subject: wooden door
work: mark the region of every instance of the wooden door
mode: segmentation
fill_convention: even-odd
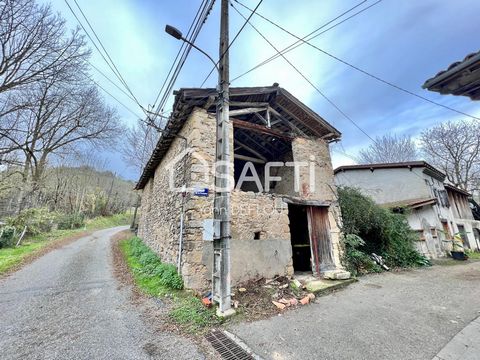
[[[308,224],[310,237],[312,256],[312,268],[313,272],[319,274],[324,271],[331,270],[335,268],[333,257],[333,250],[330,231],[330,224],[328,214],[329,207],[308,206]]]

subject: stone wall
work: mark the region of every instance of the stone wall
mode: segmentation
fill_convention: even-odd
[[[153,178],[151,178],[143,190],[141,212],[139,223],[139,235],[160,257],[165,262],[173,264],[177,263],[178,256],[182,202],[184,202],[185,216],[184,238],[182,258],[182,274],[187,287],[200,287],[196,278],[202,278],[202,274],[206,274],[206,268],[193,265],[203,247],[202,236],[202,218],[212,217],[208,208],[213,206],[213,196],[205,197],[194,197],[189,190],[184,198],[181,192],[182,184],[192,188],[199,187],[213,188],[213,176],[208,171],[215,155],[215,118],[202,109],[195,109],[191,114],[156,170]],[[209,176],[205,177],[206,172]]]
[[[204,289],[211,286],[211,274],[213,242],[203,241],[203,221],[213,217],[214,181],[212,165],[215,158],[215,118],[203,109],[195,109],[189,117],[156,170],[153,178],[149,180],[143,191],[139,229],[139,235],[161,258],[163,262],[177,264],[180,232],[180,216],[183,202],[185,221],[181,271],[186,287],[196,289]],[[232,234],[231,245],[232,261],[231,278],[233,284],[259,276],[270,277],[277,275],[291,275],[293,271],[288,212],[288,206],[283,201],[281,195],[234,190],[232,194]],[[284,189],[287,195],[308,199],[333,202],[329,209],[329,216],[335,264],[340,267],[339,223],[340,213],[335,201],[335,191],[328,144],[321,140],[297,139],[292,142],[292,155],[294,161],[306,161],[314,164],[315,186],[308,185],[311,166],[301,169],[300,176],[300,190],[296,193]],[[208,197],[193,196],[194,188],[208,188],[210,192]],[[171,185],[180,190],[185,183],[188,190],[184,198],[179,191],[172,190]],[[231,151],[233,154],[233,131],[231,131]],[[293,183],[293,173],[287,181]]]
[[[292,250],[290,240],[290,234],[287,204],[283,202],[281,198],[274,195],[249,192],[233,191],[232,196],[232,239],[231,243],[232,251],[232,282],[237,282],[260,276],[271,277],[278,275],[293,275],[292,258]]]
[[[294,162],[303,162],[309,166],[299,167],[299,191],[294,194],[303,199],[312,200],[316,200],[330,203],[328,214],[330,226],[330,231],[333,250],[333,258],[335,265],[338,269],[342,269],[341,260],[341,256],[343,249],[341,245],[341,213],[337,198],[338,198],[328,143],[321,139],[317,139],[295,138],[292,143],[292,150]]]

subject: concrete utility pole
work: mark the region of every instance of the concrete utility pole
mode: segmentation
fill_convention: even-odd
[[[218,86],[219,94],[216,107],[216,120],[217,124],[216,135],[216,161],[214,210],[214,219],[219,225],[220,232],[213,241],[213,259],[212,288],[213,300],[219,304],[217,311],[218,316],[228,316],[235,312],[231,308],[231,302],[230,269],[231,265],[230,258],[231,220],[230,192],[232,184],[230,184],[231,173],[230,160],[230,143],[231,125],[229,117],[229,6],[229,0],[221,0],[220,38],[219,53],[219,81]]]

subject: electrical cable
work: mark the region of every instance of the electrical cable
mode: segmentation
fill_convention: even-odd
[[[306,39],[309,41],[316,38],[343,23],[351,19],[383,1],[384,0],[379,0],[338,22],[321,32],[315,35],[314,34],[326,26],[339,19],[348,13],[352,11],[367,1],[368,0],[364,0],[351,8],[345,11],[326,23],[322,25],[308,34],[303,37],[302,40]],[[274,55],[266,59],[247,71],[235,77],[231,82],[233,82],[238,79],[244,76],[262,66],[276,59],[281,55],[275,53]],[[304,44],[301,40],[298,40],[280,51],[284,54],[293,50]],[[236,0],[235,0],[238,4],[248,9],[245,5]],[[257,15],[267,20],[263,15],[257,13]]]
[[[148,120],[153,124],[156,117],[158,113],[163,112],[163,109],[170,95],[176,80],[183,66],[192,47],[190,44],[187,44],[179,61],[174,71],[159,103],[153,119]],[[209,2],[211,3],[206,3],[201,13],[201,16],[199,16],[191,33],[190,38],[187,38],[187,41],[193,44],[195,41],[203,25],[207,19],[212,9],[215,0]]]
[[[338,57],[299,37],[266,17],[261,17],[270,23],[283,31],[322,53],[364,74],[376,80],[392,87],[398,90],[418,98],[435,105],[476,120],[480,120],[480,118],[474,116],[448,106],[437,102],[415,93],[400,86],[392,83],[366,71]],[[248,7],[244,6],[245,8],[249,9]],[[234,0],[237,2],[239,0]]]
[[[279,50],[248,20],[247,21],[248,23],[276,52],[282,56],[285,61],[301,76],[326,100],[340,113],[348,120],[359,130],[371,140],[374,142],[376,141],[364,130],[337,105],[328,97],[305,75],[289,60],[288,60],[284,54],[281,54]],[[246,19],[244,15],[232,4],[232,6],[237,12],[241,16]]]
[[[211,70],[200,86],[202,88],[215,69],[216,69],[226,52],[228,52],[230,48],[236,40],[247,24],[251,18],[255,13],[261,4],[262,4],[263,0],[260,0],[257,5],[254,9],[250,9],[251,12],[248,18],[241,27],[236,34],[233,39],[229,44],[227,48],[222,54],[216,64]]]
[[[137,102],[138,102],[134,95],[123,76],[122,75],[115,64],[115,63],[106,49],[101,40],[98,36],[96,32],[80,6],[77,1],[78,0],[73,0],[90,29],[93,33],[95,37],[107,56],[120,78],[122,83],[123,83],[127,90]],[[139,105],[143,108],[140,104]]]
[[[131,91],[127,84],[125,83],[121,74],[117,73],[118,69],[116,69],[115,65],[112,66],[98,46],[90,34],[83,25],[79,18],[67,0],[64,0],[71,12],[74,16],[81,27],[86,34],[103,59],[107,64],[114,74],[126,88],[127,90],[132,96],[139,107],[145,112],[145,109],[139,102]],[[107,57],[111,58],[107,52]],[[87,22],[88,24],[88,19]]]
[[[173,62],[158,93],[152,106],[152,108],[155,108],[156,103],[157,103],[162,92],[167,82],[170,75],[171,74],[184,47],[189,45],[182,41],[181,45]],[[190,37],[191,32],[196,22],[197,17],[201,14],[202,8],[204,8],[205,4],[207,0],[203,0],[198,9],[193,21],[192,22],[188,30],[186,38]]]

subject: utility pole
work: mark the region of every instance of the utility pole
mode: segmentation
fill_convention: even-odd
[[[219,304],[217,311],[218,316],[228,316],[235,312],[231,308],[231,302],[230,269],[231,265],[230,258],[231,220],[230,192],[232,184],[230,184],[231,174],[230,159],[230,135],[232,131],[229,116],[229,6],[229,0],[221,0],[221,7],[219,58],[219,68],[218,97],[216,107],[216,160],[214,210],[214,218],[219,227],[219,231],[213,242],[213,257],[212,288],[213,300]]]

